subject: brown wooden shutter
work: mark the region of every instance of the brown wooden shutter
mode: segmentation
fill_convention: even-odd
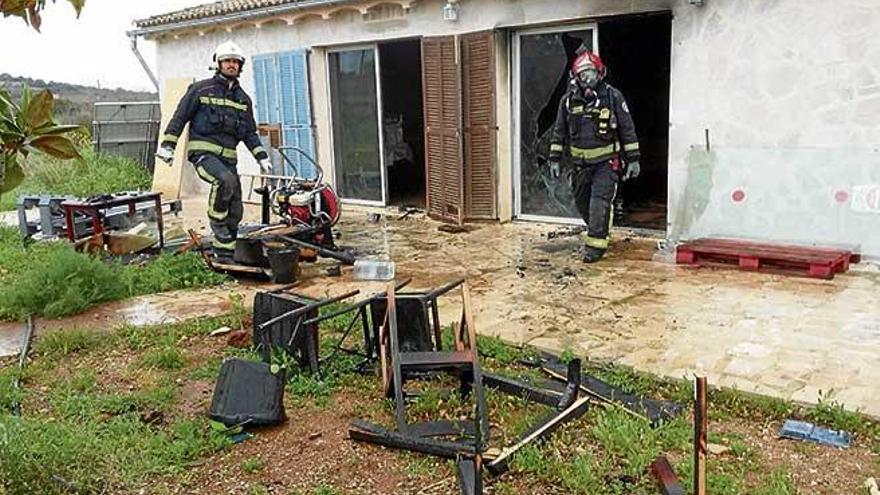
[[[262,137],[267,135],[270,148],[279,148],[282,144],[280,124],[259,124],[257,128],[258,135]]]
[[[465,217],[469,219],[497,219],[496,203],[496,136],[495,103],[494,34],[490,31],[463,35],[461,39],[462,62],[463,114],[463,144],[465,184]]]
[[[464,218],[463,203],[464,192],[462,166],[460,76],[456,41],[453,36],[423,38],[422,51],[426,173],[426,201],[429,215],[439,219],[462,223]]]

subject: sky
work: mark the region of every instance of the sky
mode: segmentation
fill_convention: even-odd
[[[156,91],[132,51],[126,31],[134,29],[133,20],[211,2],[214,0],[86,0],[81,16],[77,19],[73,8],[66,0],[59,0],[55,3],[47,2],[40,33],[35,31],[18,18],[0,18],[0,72],[40,79],[111,88],[121,88],[143,91]],[[155,45],[139,37],[138,48],[155,73]]]

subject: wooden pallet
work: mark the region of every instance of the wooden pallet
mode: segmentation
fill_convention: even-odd
[[[802,275],[814,278],[832,279],[836,273],[842,273],[848,271],[850,263],[859,263],[860,256],[844,249],[821,248],[787,245],[781,245],[726,239],[702,238],[682,244],[677,248],[676,259],[677,264],[700,265],[711,264],[736,265],[739,269],[793,275]]]

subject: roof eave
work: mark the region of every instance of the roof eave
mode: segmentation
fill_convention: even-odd
[[[329,6],[353,2],[355,0],[302,0],[295,3],[260,8],[226,14],[151,26],[136,29],[126,32],[130,37],[141,36],[149,36],[213,24],[230,22],[303,10],[314,7]]]

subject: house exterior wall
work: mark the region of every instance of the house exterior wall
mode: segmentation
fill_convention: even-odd
[[[319,163],[328,168],[332,161],[331,128],[329,117],[329,92],[326,68],[326,47],[363,44],[377,41],[426,36],[438,36],[499,29],[496,47],[496,80],[498,137],[496,147],[498,166],[498,211],[501,221],[512,219],[513,190],[509,63],[509,45],[504,28],[580,20],[589,17],[625,14],[669,9],[675,0],[592,0],[588,1],[528,0],[460,0],[461,12],[459,21],[452,23],[443,21],[444,0],[420,0],[406,13],[399,7],[389,4],[378,9],[368,20],[355,10],[339,12],[329,19],[311,17],[290,25],[279,22],[228,31],[220,29],[199,34],[195,33],[175,38],[171,35],[157,41],[159,80],[181,77],[209,77],[207,69],[213,48],[223,41],[234,40],[248,54],[263,54],[310,47],[310,81],[316,130],[316,146]],[[242,170],[253,172],[258,168],[242,146],[239,155]],[[241,81],[244,89],[253,96],[253,76],[246,69]]]
[[[231,38],[253,55],[313,46],[311,82],[319,161],[330,162],[328,95],[324,51],[316,47],[497,29],[497,80],[499,212],[503,221],[512,218],[513,190],[508,28],[669,9],[674,14],[671,70],[668,237],[675,239],[720,235],[808,243],[857,245],[867,255],[880,256],[880,38],[872,35],[880,25],[880,4],[875,0],[839,0],[832,6],[824,0],[706,0],[702,7],[691,6],[687,0],[462,0],[460,21],[452,23],[442,21],[443,0],[426,0],[415,3],[406,15],[399,7],[385,6],[368,20],[355,11],[338,13],[329,19],[310,18],[289,26],[285,23],[162,39],[158,44],[159,78],[203,77],[214,45]],[[246,72],[242,84],[252,95],[252,76]]]
[[[669,238],[721,235],[806,243],[855,245],[868,255],[880,256],[880,40],[872,35],[880,25],[880,3],[872,0],[841,0],[832,4],[818,0],[708,1],[704,8],[676,8],[673,29],[669,187]],[[709,133],[709,152],[705,144],[706,128]]]

